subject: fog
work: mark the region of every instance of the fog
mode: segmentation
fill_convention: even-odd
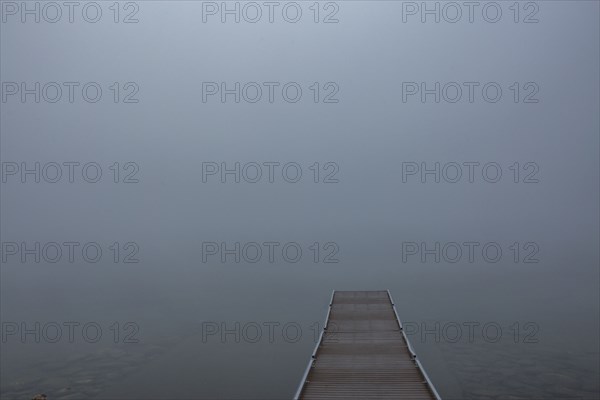
[[[0,155],[2,163],[0,198],[0,305],[2,328],[0,389],[3,398],[27,398],[43,392],[51,398],[292,398],[314,346],[314,324],[323,322],[332,290],[391,290],[401,319],[411,326],[472,322],[502,326],[502,337],[496,343],[480,333],[457,342],[415,332],[410,340],[442,398],[597,398],[599,391],[599,258],[600,40],[598,2],[539,1],[526,3],[496,2],[502,14],[493,24],[495,7],[482,17],[483,2],[473,12],[473,23],[464,4],[461,19],[451,24],[453,14],[427,15],[422,23],[421,2],[362,1],[278,3],[269,22],[269,8],[259,1],[262,17],[253,24],[254,11],[239,1],[240,20],[221,11],[224,3],[147,1],[117,3],[100,1],[83,18],[80,7],[73,10],[73,23],[64,4],[60,20],[43,2],[3,2],[0,29]],[[280,334],[268,341],[265,321],[302,327],[297,341]],[[243,327],[252,322],[264,328],[261,339],[252,343]],[[89,322],[103,331],[96,342],[80,331]],[[40,22],[20,8],[40,9]],[[62,337],[55,338],[49,322],[62,327]],[[75,323],[72,341],[65,323]],[[220,331],[208,335],[208,321]]]

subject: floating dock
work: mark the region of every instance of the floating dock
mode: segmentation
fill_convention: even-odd
[[[323,330],[295,395],[294,399],[413,399],[442,400],[423,368],[404,333],[389,291],[333,291]]]

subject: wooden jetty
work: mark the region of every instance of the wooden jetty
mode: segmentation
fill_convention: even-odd
[[[441,399],[423,368],[404,333],[389,291],[333,291],[323,330],[295,395],[294,399],[409,399],[413,400],[426,399]]]

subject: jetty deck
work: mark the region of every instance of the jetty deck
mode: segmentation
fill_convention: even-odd
[[[334,291],[332,296],[323,330],[295,395],[295,399],[409,399],[413,400],[426,399],[441,399],[423,368],[404,333],[389,291]]]

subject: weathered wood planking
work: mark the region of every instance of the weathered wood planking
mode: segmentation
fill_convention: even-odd
[[[324,329],[294,398],[297,399],[353,399],[441,399],[427,376],[404,334],[389,291],[334,291]]]

